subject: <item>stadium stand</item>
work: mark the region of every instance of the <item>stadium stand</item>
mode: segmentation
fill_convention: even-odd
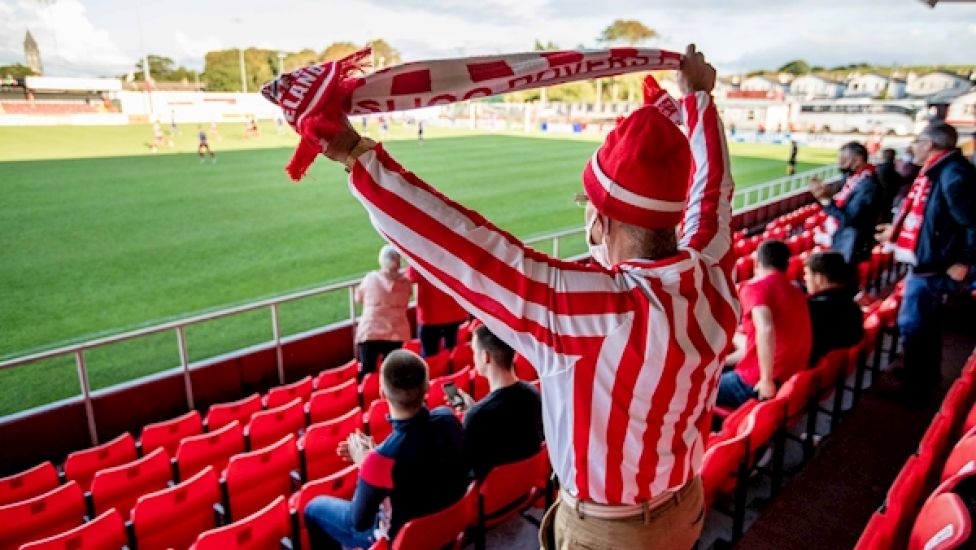
[[[123,520],[118,512],[113,508],[108,510],[93,520],[77,527],[45,539],[38,540],[21,546],[21,550],[93,550],[121,548],[128,545],[128,539]]]
[[[308,547],[301,510],[315,495],[352,496],[359,471],[337,458],[335,446],[354,430],[366,428],[379,443],[390,431],[386,401],[379,398],[378,376],[372,373],[356,384],[356,360],[234,402],[212,405],[203,424],[197,411],[143,427],[138,447],[127,432],[108,443],[70,454],[62,467],[67,482],[60,486],[56,467],[49,462],[0,480],[0,548],[54,536],[48,540],[109,541],[119,522],[131,512],[133,542],[141,549],[185,547],[195,540],[195,548],[274,547],[285,537]],[[861,391],[876,380],[885,360],[893,356],[899,285],[887,297],[882,294],[902,273],[880,250],[866,264],[864,287],[871,289],[863,307],[865,335],[860,345],[828,354],[815,368],[795,373],[768,402],[751,401],[734,411],[723,411],[723,427],[705,442],[703,476],[707,507],[732,516],[731,542],[737,541],[744,531],[749,488],[757,477],[769,476],[774,496],[785,477],[783,458],[788,442],[800,444],[805,459],[855,405]],[[976,455],[976,407],[972,407],[976,376],[976,354],[947,395],[939,412],[891,487],[884,504],[867,525],[857,548],[924,547],[952,524],[947,544],[967,540],[972,520],[953,498],[971,475]],[[481,484],[473,484],[462,500],[439,512],[407,523],[394,541],[380,541],[374,548],[430,548],[471,543],[484,548],[486,530],[552,497],[551,473],[545,448],[535,457],[495,469]],[[761,234],[735,233],[736,267],[740,282],[747,276],[750,255],[764,238],[785,238],[795,259],[816,249],[809,230],[820,215],[817,208],[805,207],[769,222]],[[478,397],[487,393],[487,381],[474,373],[470,343],[431,358],[445,375],[432,380],[428,405],[443,405],[443,384],[449,381]],[[540,387],[535,371],[522,357],[516,357],[516,374]],[[106,513],[83,525],[86,509],[83,491],[91,484],[94,511]],[[238,521],[222,527],[215,521],[214,506],[223,503],[225,516]],[[181,484],[165,487],[172,478],[169,454]],[[471,322],[462,326],[462,342],[470,339]],[[831,420],[825,429],[822,414]]]

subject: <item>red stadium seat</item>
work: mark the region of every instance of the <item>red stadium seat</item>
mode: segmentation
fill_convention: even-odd
[[[21,550],[92,550],[117,549],[128,545],[128,540],[123,519],[116,510],[110,509],[93,520],[80,526],[50,537],[32,542],[20,547]]]
[[[459,389],[469,393],[471,392],[471,368],[466,368],[455,373],[437,378],[431,379],[426,401],[428,408],[432,409],[446,405],[444,389],[444,385],[448,383],[452,383]]]
[[[187,479],[208,466],[212,466],[217,471],[222,471],[231,456],[244,451],[244,440],[243,431],[238,421],[234,421],[218,430],[196,436],[192,436],[184,439],[178,448],[175,459],[177,463],[180,479]]]
[[[229,424],[234,421],[238,421],[242,426],[246,425],[252,415],[257,412],[262,410],[261,396],[256,393],[248,397],[234,402],[212,405],[209,410],[206,419],[208,431],[212,432],[221,428]]]
[[[531,381],[539,379],[538,373],[528,360],[519,354],[515,354],[514,365],[517,378],[526,381]]]
[[[357,406],[342,416],[326,422],[312,424],[298,442],[298,446],[304,458],[305,478],[310,480],[317,479],[330,475],[349,466],[346,462],[336,454],[337,445],[352,433],[363,428],[363,416],[361,410]]]
[[[92,480],[91,493],[95,513],[99,514],[112,508],[117,509],[124,519],[128,519],[130,510],[138,498],[143,494],[165,488],[172,479],[172,471],[168,456],[164,450],[160,448],[142,458],[133,462],[99,471]]]
[[[326,477],[305,483],[301,490],[290,497],[289,503],[292,510],[296,511],[298,516],[301,548],[311,548],[305,523],[304,510],[308,503],[318,496],[331,496],[344,499],[351,500],[355,492],[358,479],[358,466],[347,464],[345,468]]]
[[[229,507],[228,514],[231,518],[242,518],[255,512],[279,495],[288,496],[291,492],[291,472],[299,467],[298,455],[294,435],[288,434],[276,443],[256,451],[241,454],[231,457],[224,472],[223,479],[226,483]]]
[[[353,408],[359,408],[359,395],[358,386],[354,378],[333,387],[321,389],[313,393],[307,405],[307,410],[311,423],[324,422],[337,418]]]
[[[372,403],[381,397],[379,378],[379,373],[367,373],[360,384],[359,389],[362,407],[368,410]]]
[[[968,435],[960,439],[950,453],[944,464],[940,479],[941,483],[952,477],[960,473],[971,471],[976,469],[976,435]]]
[[[894,525],[892,540],[904,542],[911,520],[915,515],[925,486],[927,474],[925,466],[918,456],[912,455],[908,459],[891,486],[887,494],[885,506],[885,515]]]
[[[487,378],[478,374],[472,367],[471,390],[471,395],[475,401],[479,401],[490,393],[490,384]]]
[[[959,495],[952,493],[947,493],[938,495],[924,504],[916,519],[910,536],[908,550],[950,550],[963,547],[969,540],[972,533],[972,520],[968,509]]]
[[[476,327],[473,320],[468,320],[460,325],[458,331],[458,343],[467,343],[471,341],[473,331]]]
[[[438,353],[424,359],[428,367],[428,375],[431,380],[450,374],[451,364],[451,354],[450,350],[443,349]]]
[[[953,427],[952,420],[940,412],[936,414],[923,435],[919,445],[918,455],[922,457],[931,457],[941,460],[945,455],[948,450],[949,440]]]
[[[389,413],[389,403],[384,399],[379,399],[374,401],[365,415],[364,424],[366,424],[369,434],[373,439],[376,444],[381,443],[392,432],[393,428],[387,417]]]
[[[183,549],[191,545],[200,533],[216,527],[216,518],[213,505],[220,502],[220,491],[217,476],[209,465],[192,477],[173,487],[147,494],[139,498],[132,510],[131,519],[137,545],[140,550],[165,550],[169,548]]]
[[[135,442],[130,434],[124,433],[115,439],[104,444],[68,454],[64,466],[64,472],[67,479],[77,481],[82,491],[89,491],[92,479],[97,471],[103,469],[133,461],[137,458]]]
[[[237,550],[266,550],[280,547],[282,539],[290,539],[291,531],[291,525],[288,507],[284,497],[280,496],[262,509],[247,517],[229,525],[201,533],[190,550],[226,550],[230,548]]]
[[[146,425],[141,432],[140,444],[143,455],[148,454],[158,448],[163,448],[169,456],[174,456],[180,442],[184,438],[202,433],[202,422],[199,412],[194,410],[171,420]]]
[[[276,442],[286,435],[299,433],[306,426],[304,406],[301,399],[297,398],[289,403],[276,408],[258,412],[253,415],[244,432],[249,444],[249,448],[253,450],[258,449]]]
[[[706,509],[712,506],[718,494],[732,492],[743,478],[748,449],[748,437],[751,427],[752,419],[747,419],[739,434],[728,439],[717,443],[708,448],[704,454],[702,470],[702,478]]]
[[[315,378],[313,385],[316,390],[320,390],[337,386],[349,380],[355,380],[359,369],[359,365],[358,360],[354,359],[341,366],[331,369],[321,371]]]
[[[817,380],[816,373],[812,370],[804,370],[795,374],[780,387],[777,393],[777,397],[784,397],[787,403],[786,409],[787,427],[794,425],[807,410],[810,401],[817,389]]]
[[[967,433],[975,427],[976,427],[976,405],[972,406],[963,420],[961,428],[962,433]]]
[[[403,345],[403,349],[410,351],[420,356],[421,348],[421,343],[419,339],[415,338],[406,341]]]
[[[792,281],[802,281],[804,273],[804,265],[805,257],[799,254],[797,255],[791,256],[788,262],[787,274],[787,278]]]
[[[462,547],[466,529],[476,521],[477,495],[476,483],[472,483],[465,494],[459,501],[440,511],[408,522],[401,528],[391,545],[383,538],[373,546],[371,550],[388,547],[397,550],[430,549],[450,547],[456,550]]]
[[[750,255],[740,257],[736,260],[734,274],[735,272],[735,280],[740,283],[751,279],[754,271],[754,258]]]
[[[483,530],[497,525],[532,506],[543,493],[536,482],[548,473],[548,455],[543,448],[539,453],[520,461],[494,467],[479,484],[478,517],[479,530]]]
[[[875,512],[871,517],[856,545],[853,550],[889,550],[892,546],[892,527],[890,524],[889,518],[879,512]]]
[[[466,341],[458,344],[451,352],[451,371],[458,371],[468,366],[473,366],[473,354],[472,345]]]
[[[5,505],[27,499],[44,493],[58,486],[59,480],[56,468],[49,462],[44,462],[30,469],[8,477],[0,478],[0,505]]]
[[[25,543],[42,539],[66,531],[82,524],[86,511],[83,492],[76,481],[69,482],[41,495],[0,507],[0,549],[16,548]]]
[[[264,399],[264,406],[270,409],[286,404],[297,398],[304,402],[308,400],[312,393],[313,389],[313,382],[311,376],[307,376],[304,378],[291,384],[275,387],[269,390]]]

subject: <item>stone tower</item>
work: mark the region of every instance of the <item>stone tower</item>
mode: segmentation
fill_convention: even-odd
[[[40,75],[43,73],[43,68],[39,48],[34,38],[28,29],[25,37],[24,44],[24,49],[26,64],[35,74]]]

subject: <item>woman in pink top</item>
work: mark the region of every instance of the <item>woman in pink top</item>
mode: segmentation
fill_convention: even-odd
[[[410,337],[410,328],[407,316],[407,308],[411,297],[412,283],[400,272],[401,259],[397,251],[387,244],[380,250],[379,259],[380,269],[369,273],[364,277],[355,293],[356,300],[364,306],[356,331],[357,354],[360,364],[359,380],[368,373],[375,372],[378,357],[401,347],[404,341]]]

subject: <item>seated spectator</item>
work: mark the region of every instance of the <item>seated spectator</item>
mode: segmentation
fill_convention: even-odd
[[[876,170],[876,176],[881,188],[881,195],[879,213],[879,218],[881,222],[891,222],[893,215],[892,211],[895,198],[898,193],[906,183],[904,179],[898,171],[896,165],[896,151],[890,148],[882,149],[882,162],[877,165]]]
[[[474,331],[472,342],[475,370],[488,379],[491,393],[476,404],[468,394],[460,390],[466,412],[464,419],[465,436],[464,440],[466,462],[472,469],[476,479],[483,479],[493,467],[530,458],[539,451],[543,437],[541,401],[538,393],[532,385],[517,379],[514,368],[514,350],[492,333],[484,324]]]
[[[863,314],[853,298],[858,289],[852,284],[853,274],[851,269],[840,254],[832,252],[814,253],[806,259],[804,270],[804,281],[810,295],[808,299],[812,331],[812,345],[809,364],[813,367],[825,355],[832,350],[850,347],[860,342],[863,336]]]
[[[400,272],[401,259],[398,252],[392,246],[386,245],[380,250],[379,259],[380,269],[367,274],[355,291],[355,299],[364,306],[356,330],[357,356],[360,363],[359,379],[376,370],[376,364],[380,355],[384,356],[401,347],[410,336],[410,328],[407,312],[412,290],[410,281]]]
[[[723,373],[719,386],[717,405],[728,408],[735,408],[751,398],[768,399],[774,397],[778,387],[796,372],[805,368],[808,364],[811,346],[811,325],[805,294],[788,280],[786,274],[790,253],[785,243],[777,240],[764,241],[756,251],[756,276],[742,287],[739,294],[742,308],[742,335],[736,335],[736,350],[727,358],[726,366],[734,366],[734,370]]]
[[[410,265],[406,271],[406,275],[409,280],[417,285],[417,296],[416,317],[421,348],[421,357],[428,357],[436,354],[440,351],[442,339],[446,349],[452,349],[457,345],[458,328],[469,316],[467,311],[459,305],[455,299],[441,291],[418,272]]]
[[[381,368],[381,388],[389,404],[393,432],[380,446],[373,449],[371,440],[357,432],[339,446],[339,454],[360,467],[359,479],[352,502],[327,496],[313,498],[304,511],[313,548],[369,548],[381,534],[393,539],[401,527],[408,521],[443,509],[463,496],[467,484],[466,467],[463,461],[463,434],[461,425],[451,409],[442,406],[430,412],[423,406],[429,385],[426,365],[420,357],[408,351],[398,349],[386,357]]]

